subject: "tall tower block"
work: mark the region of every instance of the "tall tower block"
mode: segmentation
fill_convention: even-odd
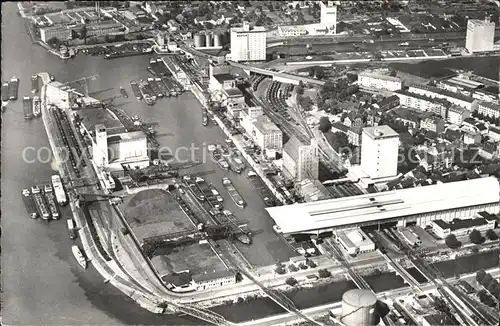
[[[93,159],[96,166],[100,167],[104,167],[108,165],[109,161],[108,149],[107,138],[107,131],[105,126],[101,124],[95,126],[95,143],[93,143]]]

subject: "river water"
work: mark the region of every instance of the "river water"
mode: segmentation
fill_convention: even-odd
[[[34,325],[177,324],[201,324],[197,320],[187,317],[154,315],[141,308],[109,284],[104,284],[102,277],[90,266],[84,273],[75,261],[70,250],[71,243],[63,220],[48,225],[38,220],[31,220],[27,217],[20,195],[21,190],[34,184],[47,183],[54,172],[51,167],[49,154],[44,148],[50,148],[41,119],[25,122],[23,117],[22,100],[8,104],[6,112],[2,116],[2,252],[3,320],[5,324]],[[23,21],[16,13],[16,3],[2,3],[2,80],[8,80],[13,74],[20,78],[19,97],[31,94],[30,76],[43,70],[55,75],[58,80],[66,82],[93,75],[99,76],[88,83],[89,92],[100,99],[108,98],[119,93],[119,86],[127,87],[130,99],[116,99],[115,104],[131,114],[137,113],[145,119],[159,122],[158,133],[168,135],[159,139],[161,145],[173,150],[193,145],[201,147],[206,143],[223,142],[224,134],[214,126],[206,128],[201,127],[200,106],[192,94],[187,93],[177,98],[163,100],[151,107],[135,100],[129,87],[129,81],[147,77],[148,57],[132,57],[106,61],[101,57],[79,56],[73,60],[63,61],[31,42],[25,31]],[[284,261],[293,254],[287,246],[280,242],[271,230],[272,223],[265,213],[262,201],[243,176],[231,175],[231,179],[252,209],[238,210],[226,196],[227,207],[243,220],[248,220],[252,229],[265,231],[257,235],[251,248],[241,248],[249,261],[257,265],[273,264],[278,260]],[[280,308],[265,298],[238,306],[215,308],[229,319],[248,319],[280,312]],[[351,286],[346,281],[317,289],[292,294],[300,307],[335,301],[339,295]],[[213,162],[209,161],[203,165],[192,169],[197,171],[210,170],[216,171],[205,176],[208,181],[221,188],[221,179],[224,174]],[[392,276],[383,276],[374,282],[398,288],[400,280]],[[40,158],[29,164],[26,159],[33,159],[33,152],[23,158],[23,150],[30,147],[40,151]],[[70,215],[66,208],[62,212],[64,217]],[[195,158],[202,156],[198,150]]]

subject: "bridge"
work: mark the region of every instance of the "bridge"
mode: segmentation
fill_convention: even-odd
[[[232,66],[238,68],[242,69],[248,72],[248,71],[263,75],[265,75],[273,77],[273,80],[285,83],[291,83],[297,85],[301,82],[308,84],[312,84],[321,86],[325,84],[325,81],[318,80],[310,78],[299,76],[294,75],[282,72],[278,72],[256,67],[253,67],[249,65],[243,64],[228,60],[227,63]]]

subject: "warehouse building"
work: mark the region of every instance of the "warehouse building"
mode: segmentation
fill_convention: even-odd
[[[499,211],[500,187],[497,179],[493,177],[482,178],[404,189],[305,203],[266,208],[267,211],[276,224],[275,229],[285,234],[314,234],[318,235],[323,232],[357,228],[362,226],[379,225],[392,222],[402,226],[409,224],[415,224],[421,226],[431,226],[433,221],[439,219],[449,222],[455,219],[468,218],[483,211],[494,214]]]
[[[494,228],[497,220],[496,216],[492,214],[488,214],[488,217],[486,218],[481,217],[468,219],[456,220],[451,223],[446,222],[440,219],[432,222],[432,227],[433,231],[439,238],[443,239],[452,234],[458,237],[467,235],[474,230],[479,230],[477,231],[483,232]]]

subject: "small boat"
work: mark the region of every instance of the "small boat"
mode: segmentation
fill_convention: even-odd
[[[33,114],[36,118],[37,117],[40,115],[41,111],[41,101],[39,97],[38,96],[34,96],[32,103],[33,107]]]
[[[32,84],[32,88],[31,92],[34,93],[38,92],[39,88],[39,79],[38,81],[39,76],[37,75],[32,75],[31,80]]]
[[[221,203],[223,202],[223,198],[215,187],[214,185],[210,184],[209,187],[212,193],[215,197],[217,201],[217,202]]]
[[[128,98],[128,94],[124,88],[122,87],[120,87],[120,92],[121,94],[124,98]]]
[[[2,85],[1,91],[2,101],[3,102],[7,102],[9,99],[9,83],[5,82]]]
[[[13,101],[17,100],[18,96],[18,92],[19,80],[20,79],[15,76],[13,76],[10,80],[8,86],[9,100]]]
[[[79,264],[83,269],[86,269],[87,265],[87,261],[85,257],[80,249],[77,245],[73,245],[72,248],[72,252],[75,258]]]
[[[222,158],[217,161],[217,162],[220,167],[224,170],[229,170],[229,165],[227,161],[223,158]]]

